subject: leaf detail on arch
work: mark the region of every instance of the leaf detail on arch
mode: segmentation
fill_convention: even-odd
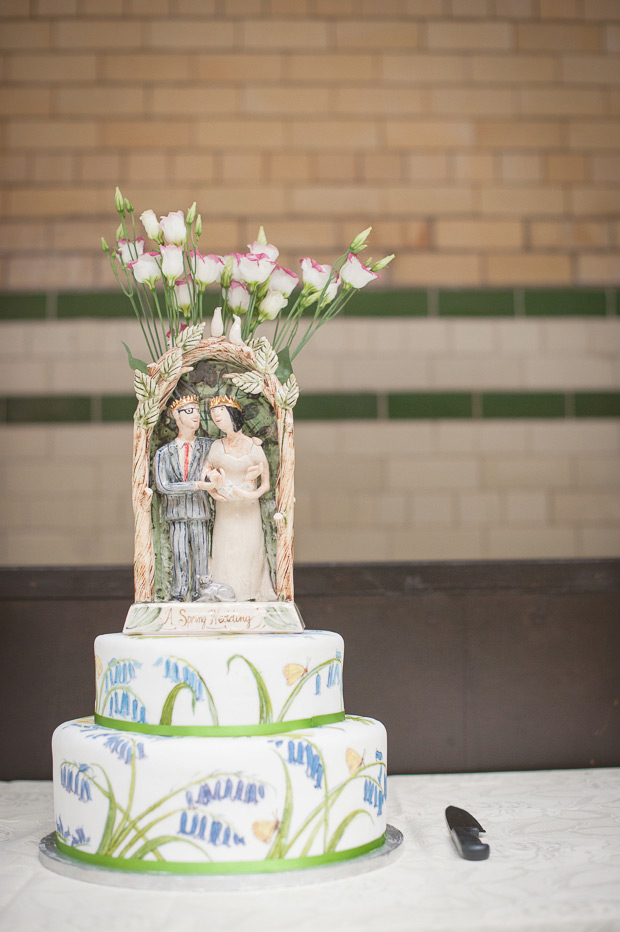
[[[159,416],[159,406],[157,398],[152,398],[139,404],[134,415],[134,419],[138,425],[146,429],[153,428],[157,423]]]
[[[147,401],[157,396],[158,391],[157,386],[157,382],[148,375],[136,369],[134,380],[134,388],[136,396],[139,402]]]
[[[178,378],[181,372],[183,351],[180,347],[176,347],[165,357],[160,370],[160,379],[164,382],[168,382]]]
[[[264,378],[262,374],[256,371],[252,371],[244,373],[234,373],[229,376],[232,382],[243,391],[249,394],[258,394],[262,393],[264,385]]]
[[[281,408],[288,409],[292,409],[297,402],[299,395],[299,387],[294,374],[291,374],[285,384],[277,389],[276,394],[276,402]]]

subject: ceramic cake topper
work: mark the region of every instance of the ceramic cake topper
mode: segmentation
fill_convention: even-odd
[[[354,238],[349,249],[332,266],[301,258],[301,277],[277,264],[278,249],[268,242],[262,228],[247,252],[228,255],[202,254],[197,247],[203,224],[194,204],[185,215],[179,210],[158,219],[150,209],[139,217],[153,248],[147,251],[144,237],[137,236],[132,204],[116,188],[116,208],[120,218],[115,250],[101,241],[119,285],[132,303],[152,360],[149,364],[134,357],[127,347],[138,402],[134,418],[133,481],[135,602],[129,612],[124,630],[127,634],[205,633],[226,630],[276,631],[299,630],[304,627],[293,601],[294,442],[292,412],[300,392],[292,369],[292,361],[320,326],[337,315],[357,291],[376,278],[394,256],[364,265],[356,255],[365,248],[370,227]],[[276,321],[271,342],[255,332],[265,321]],[[221,290],[220,306],[207,310],[214,289]],[[207,316],[210,320],[210,334],[205,334]]]

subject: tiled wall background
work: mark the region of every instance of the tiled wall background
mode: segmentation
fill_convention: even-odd
[[[131,560],[129,486],[131,382],[120,340],[141,351],[135,324],[117,314],[112,279],[98,240],[114,236],[113,190],[117,183],[137,207],[164,213],[197,200],[205,221],[203,252],[242,249],[262,222],[289,267],[307,253],[324,262],[342,252],[354,233],[372,222],[372,254],[398,253],[382,283],[359,298],[365,315],[334,322],[300,355],[297,373],[304,393],[297,412],[297,559],[310,560],[556,557],[620,555],[619,284],[620,276],[620,3],[616,0],[140,0],[6,0],[0,4],[0,244],[0,481],[3,521],[0,556],[3,563],[121,563]]]

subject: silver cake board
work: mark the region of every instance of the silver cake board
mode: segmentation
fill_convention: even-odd
[[[48,869],[60,875],[85,882],[122,888],[153,890],[207,892],[250,891],[301,886],[340,880],[361,875],[383,867],[397,859],[402,852],[403,835],[396,827],[387,824],[385,844],[364,855],[336,863],[275,873],[262,873],[207,875],[182,875],[156,871],[145,873],[136,873],[88,864],[74,859],[60,851],[56,846],[54,831],[43,837],[39,844],[39,861]]]

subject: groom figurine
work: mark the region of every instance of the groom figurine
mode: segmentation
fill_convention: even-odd
[[[155,484],[164,501],[164,517],[168,524],[173,561],[173,577],[170,597],[171,601],[185,601],[190,589],[190,563],[192,568],[191,579],[191,600],[197,600],[200,596],[199,577],[208,575],[208,532],[211,515],[210,491],[215,491],[222,480],[217,472],[210,471],[209,481],[204,481],[206,462],[212,439],[195,435],[200,425],[199,397],[194,394],[187,394],[172,402],[170,406],[178,431],[178,438],[157,450],[154,461]]]

